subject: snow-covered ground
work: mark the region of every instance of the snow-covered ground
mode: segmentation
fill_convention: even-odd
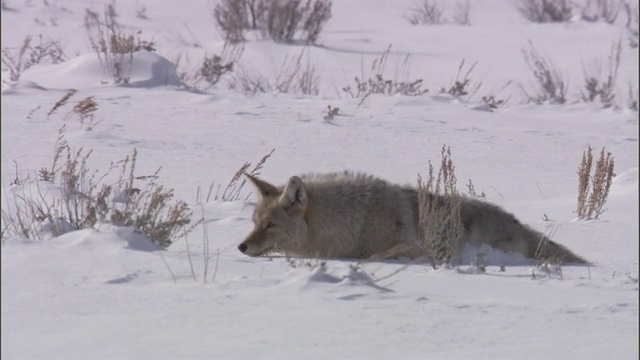
[[[278,44],[250,32],[236,68],[274,78],[281,70],[282,62],[304,52],[303,63],[314,67],[319,82],[318,95],[273,92],[253,94],[228,89],[229,74],[213,88],[196,90],[181,85],[180,72],[193,72],[205,55],[220,54],[224,43],[211,15],[215,1],[118,1],[116,5],[120,26],[155,42],[156,52],[137,52],[127,70],[129,85],[114,84],[89,46],[83,20],[86,8],[103,13],[103,1],[2,1],[2,47],[15,52],[28,34],[62,41],[68,62],[32,66],[13,83],[2,65],[2,210],[10,213],[16,196],[36,196],[34,181],[40,168],[50,167],[59,130],[65,124],[65,139],[73,149],[93,150],[88,162],[92,169],[104,169],[138,149],[136,173],[147,176],[162,167],[158,182],[175,190],[175,198],[185,200],[204,223],[163,251],[132,229],[103,224],[50,239],[32,240],[2,235],[2,357],[9,359],[478,359],[638,359],[638,281],[638,113],[628,109],[628,87],[638,90],[638,50],[628,47],[624,12],[614,24],[576,19],[566,23],[534,24],[524,19],[510,0],[472,0],[469,27],[452,23],[454,2],[443,2],[447,24],[411,26],[405,18],[415,1],[334,0],[331,17],[314,47]],[[487,198],[592,262],[590,266],[568,266],[549,274],[514,255],[490,251],[486,273],[477,272],[470,264],[434,270],[427,264],[406,265],[404,260],[374,262],[299,260],[246,257],[235,248],[252,229],[251,215],[255,198],[232,202],[196,200],[214,182],[223,186],[245,161],[254,163],[275,148],[260,174],[264,179],[281,184],[294,174],[348,169],[365,171],[397,183],[415,183],[418,172],[425,175],[429,161],[437,164],[443,144],[451,147],[461,193],[466,193],[468,180]],[[615,158],[615,174],[605,211],[598,220],[576,221],[577,169],[587,145],[598,151],[604,146]],[[421,79],[429,93],[417,97],[372,95],[361,102],[344,92],[391,45],[385,76],[399,80]],[[532,90],[536,84],[522,54],[531,42],[568,80],[568,102],[562,105],[525,103],[521,88]],[[606,69],[613,41],[622,41],[615,107],[577,101],[584,84],[583,69],[598,58]],[[463,58],[467,68],[477,62],[470,79],[481,88],[471,97],[455,98],[438,92],[452,84]],[[94,121],[82,123],[70,110],[78,101],[91,95],[98,105]],[[488,94],[510,101],[497,111],[488,111],[481,98]],[[48,116],[53,106],[71,87],[78,90],[68,103]],[[331,121],[324,120],[328,106],[341,109]],[[145,7],[146,20],[135,16]]]

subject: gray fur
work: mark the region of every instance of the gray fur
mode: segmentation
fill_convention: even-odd
[[[259,256],[276,249],[282,251],[291,256],[310,257],[363,259],[382,254],[399,245],[407,245],[400,255],[416,258],[424,254],[418,240],[418,198],[416,189],[394,185],[370,175],[345,171],[340,173],[312,174],[291,177],[285,186],[277,187],[257,178],[247,175],[257,189],[260,198],[254,211],[253,218],[255,228],[239,246],[240,251],[250,256]],[[539,243],[543,241],[545,251],[541,256],[549,256],[566,262],[585,263],[586,261],[563,246],[552,241],[530,227],[519,222],[514,216],[495,205],[475,199],[463,197],[460,211],[464,232],[461,244],[488,245],[506,252],[516,252],[533,259],[539,253]]]

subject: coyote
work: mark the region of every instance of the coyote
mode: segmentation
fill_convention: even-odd
[[[253,214],[254,229],[238,247],[243,254],[256,257],[274,251],[280,251],[289,256],[365,259],[391,252],[395,249],[403,249],[395,255],[419,258],[425,255],[425,248],[419,236],[418,219],[418,191],[412,187],[395,185],[370,175],[346,171],[337,173],[301,175],[291,177],[286,185],[278,187],[250,175],[246,175],[257,189],[259,199]],[[530,227],[519,222],[514,216],[495,205],[482,201],[462,196],[459,210],[463,230],[459,248],[467,244],[480,245],[485,244],[506,252],[517,252],[529,258],[551,258],[561,262],[586,263],[584,259],[576,255],[562,245],[555,243]],[[429,199],[444,203],[445,195],[430,195]]]

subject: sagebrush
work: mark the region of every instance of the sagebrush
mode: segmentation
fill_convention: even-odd
[[[442,5],[436,0],[422,0],[414,5],[411,9],[411,14],[404,17],[413,25],[426,24],[440,24],[442,21],[442,15],[444,10]]]
[[[277,42],[287,43],[299,40],[309,44],[315,44],[323,27],[331,17],[331,0],[224,0],[215,6],[213,14],[218,27],[222,32],[226,42],[237,43],[245,40],[245,32],[249,29],[258,29],[264,38],[269,38]]]
[[[173,201],[173,189],[169,189],[158,183],[160,168],[153,174],[141,176],[136,174],[137,151],[134,149],[131,154],[119,161],[113,162],[104,170],[92,170],[88,162],[93,152],[82,149],[73,150],[65,139],[63,127],[60,131],[56,142],[51,167],[39,170],[38,177],[22,194],[17,194],[7,200],[6,208],[2,210],[3,237],[18,236],[29,239],[41,239],[58,236],[66,232],[81,229],[93,228],[100,223],[110,223],[115,225],[132,227],[144,234],[155,244],[167,248],[173,241],[175,236],[190,223],[191,212],[189,206],[182,200]]]
[[[538,23],[555,22],[566,22],[570,20],[573,15],[571,0],[517,0],[517,7],[522,16],[530,21]]]

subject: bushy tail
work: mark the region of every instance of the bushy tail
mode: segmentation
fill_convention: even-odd
[[[567,263],[586,264],[589,262],[577,255],[563,245],[556,243],[541,234],[541,239],[535,243],[535,248],[532,247],[530,253],[532,258],[539,261],[548,261],[560,263]]]

